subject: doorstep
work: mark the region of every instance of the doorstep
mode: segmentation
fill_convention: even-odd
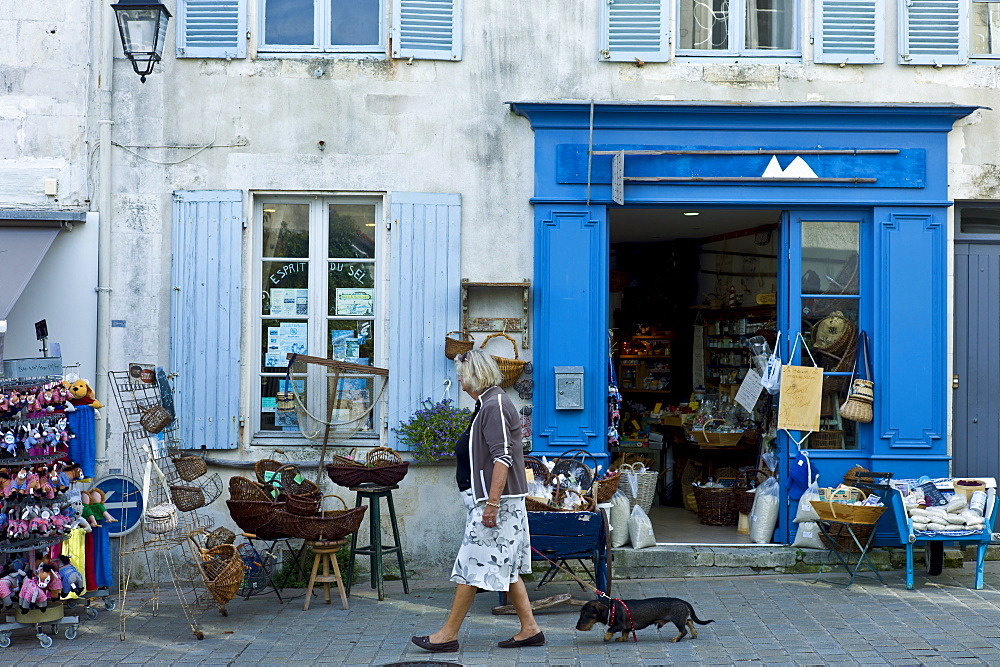
[[[781,545],[748,545],[742,546],[720,545],[658,544],[654,547],[639,549],[627,547],[613,549],[613,579],[645,579],[682,577],[741,576],[759,574],[817,573],[827,556],[826,551]],[[872,561],[878,570],[901,570],[905,568],[905,550],[901,548],[877,547],[868,552]],[[945,552],[945,567],[962,568],[964,562],[975,557],[974,549],[947,548]],[[1000,546],[990,546],[986,560],[1000,560]],[[923,549],[915,551],[915,567],[923,569]],[[831,563],[837,565],[836,559],[831,556]]]

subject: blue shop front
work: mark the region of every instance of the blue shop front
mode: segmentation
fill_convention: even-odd
[[[511,110],[529,121],[534,134],[534,277],[535,453],[553,455],[572,449],[587,449],[606,468],[610,461],[608,387],[611,376],[623,389],[623,410],[633,404],[659,415],[667,404],[686,404],[693,389],[703,389],[720,408],[730,409],[748,362],[729,346],[764,327],[781,333],[776,345],[785,364],[820,365],[825,369],[822,432],[777,431],[777,466],[783,479],[800,446],[808,451],[825,485],[834,485],[855,465],[905,478],[947,476],[950,464],[948,436],[948,235],[947,138],[953,124],[975,108],[950,105],[901,105],[629,103],[511,102]],[[877,389],[870,424],[842,420],[838,409],[851,377],[861,331],[869,338],[870,375]],[[789,542],[789,507],[783,487],[776,541]],[[720,471],[734,461],[720,459],[707,439],[698,446]],[[642,435],[642,424],[630,417],[617,436]],[[582,382],[581,401],[570,400],[577,383]],[[661,470],[679,462],[657,458]],[[677,439],[674,456],[686,446]]]

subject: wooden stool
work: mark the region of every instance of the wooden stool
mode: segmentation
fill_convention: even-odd
[[[369,524],[369,545],[362,547],[357,546],[358,532],[354,533],[351,538],[351,550],[348,571],[353,572],[356,555],[367,556],[370,560],[370,569],[371,589],[378,589],[378,597],[380,601],[385,599],[384,588],[383,556],[396,554],[400,574],[405,594],[409,594],[409,590],[392,493],[399,485],[383,485],[367,484],[349,488],[356,493],[356,507],[360,507],[366,499],[369,504],[368,518]],[[390,546],[383,544],[382,537],[380,502],[381,498],[386,498],[394,543]],[[349,581],[347,591],[349,595],[352,583]]]
[[[304,611],[309,609],[314,587],[317,583],[323,583],[326,604],[331,604],[330,582],[337,582],[341,599],[344,610],[349,609],[345,587],[336,557],[336,553],[347,543],[344,539],[329,541],[306,541],[305,545],[311,547],[315,556],[305,598]],[[322,561],[323,574],[318,576],[317,572]],[[331,564],[335,575],[330,575],[330,568]]]

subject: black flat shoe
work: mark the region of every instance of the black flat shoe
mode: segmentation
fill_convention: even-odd
[[[539,631],[536,635],[522,640],[518,640],[512,637],[510,639],[498,642],[498,647],[503,648],[514,648],[534,646],[545,646],[545,638],[543,632]]]
[[[459,650],[459,643],[457,640],[441,643],[434,643],[429,640],[429,636],[412,636],[410,642],[421,648],[430,652],[455,652]]]

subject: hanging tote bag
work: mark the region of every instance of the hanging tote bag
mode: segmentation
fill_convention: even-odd
[[[779,349],[781,333],[778,330],[773,349],[767,360],[761,380],[761,385],[769,394],[774,395],[778,394],[780,386],[781,370],[782,364],[779,353]]]
[[[802,335],[798,333],[789,358],[794,359],[799,341],[813,362],[813,366],[784,365],[781,371],[780,396],[777,428],[792,431],[804,431],[811,432],[819,430],[822,397],[823,369],[815,361]]]
[[[873,419],[874,385],[871,373],[869,357],[869,342],[866,332],[860,331],[858,338],[857,350],[848,397],[840,408],[841,417],[857,422],[870,423]],[[854,378],[857,371],[857,359],[863,355],[866,379]]]

